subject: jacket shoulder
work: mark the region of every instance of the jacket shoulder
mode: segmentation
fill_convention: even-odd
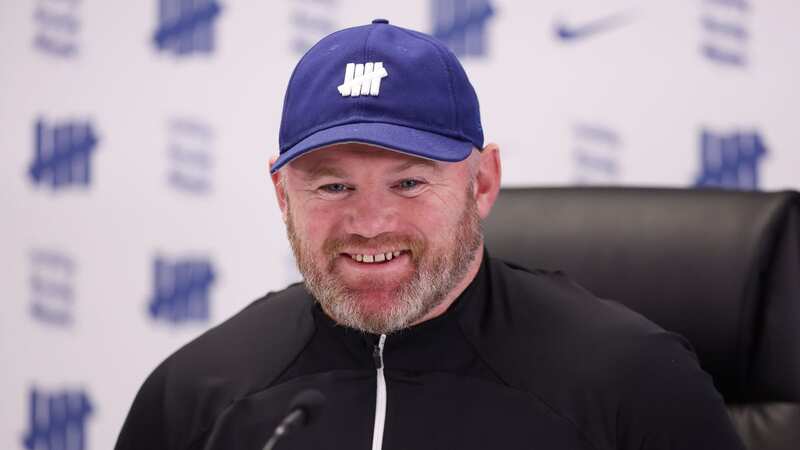
[[[508,341],[511,337],[516,340],[515,347],[537,358],[555,362],[569,354],[591,353],[602,359],[611,361],[627,355],[630,349],[628,345],[646,336],[665,332],[662,328],[638,313],[617,302],[599,298],[559,271],[533,270],[492,258],[488,270],[490,288],[487,295],[492,296],[482,310],[482,321],[486,322],[486,338]]]
[[[269,382],[270,373],[275,370],[275,366],[294,356],[311,336],[314,327],[311,312],[313,300],[299,282],[279,292],[271,292],[253,302],[235,315],[191,341],[168,358],[165,362],[173,372],[185,378],[211,376],[233,380],[237,383],[255,387]]]
[[[116,449],[150,448],[188,449],[197,438],[207,433],[220,412],[233,401],[255,391],[265,388],[278,377],[302,350],[313,334],[314,327],[311,309],[313,299],[299,283],[277,292],[271,292],[253,302],[235,315],[197,337],[164,360],[150,375],[138,392],[118,439]]]
[[[665,330],[641,315],[616,302],[598,298],[560,272],[533,271],[497,260],[491,260],[491,297],[485,307],[481,331],[472,333],[479,352],[505,383],[534,397],[571,422],[597,448],[648,448],[644,442],[673,442],[676,448],[724,448],[717,445],[724,441],[730,448],[740,448],[736,436],[726,415],[723,400],[716,390],[710,377],[702,370],[690,345],[683,337]]]
[[[519,266],[494,260],[492,282],[495,294],[492,299],[494,307],[502,305],[508,316],[496,321],[496,334],[507,339],[512,336],[516,341],[514,345],[527,361],[545,362],[564,381],[599,387],[618,382],[620,378],[630,375],[633,368],[678,352],[696,364],[696,359],[689,343],[683,337],[667,331],[638,313],[615,301],[599,298],[561,272],[537,270],[531,271]],[[535,371],[532,365],[528,370]]]

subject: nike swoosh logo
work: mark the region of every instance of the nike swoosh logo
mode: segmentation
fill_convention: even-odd
[[[559,20],[554,27],[554,31],[558,39],[567,42],[581,40],[599,33],[611,30],[626,25],[632,21],[631,14],[625,13],[616,14],[593,20],[576,26],[567,24],[564,20]]]

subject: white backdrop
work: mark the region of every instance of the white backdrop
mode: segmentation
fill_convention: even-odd
[[[185,342],[265,293],[299,279],[274,200],[266,163],[275,151],[284,89],[295,63],[305,49],[329,31],[386,17],[394,24],[441,35],[458,52],[479,95],[486,138],[500,144],[506,185],[609,184],[683,186],[723,182],[730,189],[800,189],[800,88],[800,6],[792,0],[680,0],[651,2],[578,0],[417,0],[400,2],[355,0],[147,0],[0,0],[0,209],[0,280],[4,297],[0,326],[0,447],[7,449],[111,449],[137,388],[157,363]]]

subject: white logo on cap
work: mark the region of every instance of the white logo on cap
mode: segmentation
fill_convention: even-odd
[[[389,75],[384,67],[382,62],[369,62],[364,64],[347,63],[346,67],[344,81],[337,89],[344,96],[356,97],[360,95],[378,96],[379,92],[381,79]]]

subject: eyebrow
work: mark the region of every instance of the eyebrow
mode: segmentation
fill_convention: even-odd
[[[320,165],[308,171],[307,170],[303,177],[308,181],[314,181],[320,178],[327,177],[342,178],[346,177],[346,172],[337,168],[323,165]]]

